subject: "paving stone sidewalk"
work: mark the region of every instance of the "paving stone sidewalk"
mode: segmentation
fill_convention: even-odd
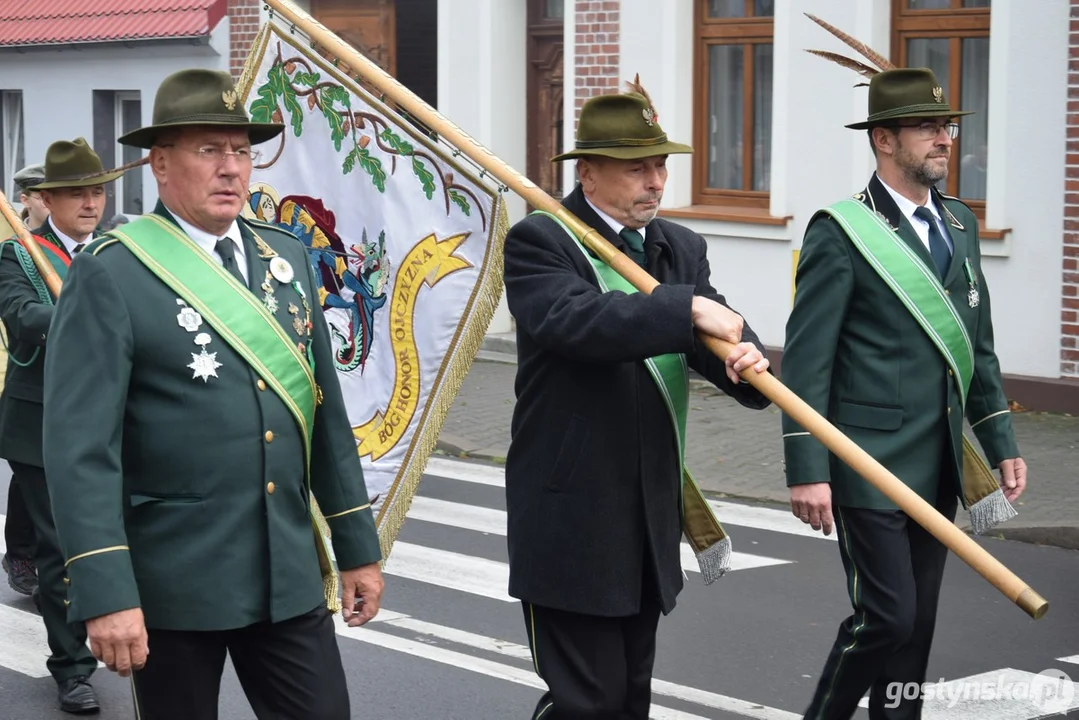
[[[786,507],[788,495],[783,476],[780,410],[774,406],[758,411],[746,409],[705,382],[692,383],[687,436],[687,463],[704,490],[716,496],[751,500]],[[1079,549],[1079,417],[1038,413],[1016,413],[1013,419],[1018,442],[1029,469],[1030,484],[1016,505],[1019,515],[991,533],[998,537]],[[440,439],[438,453],[504,463],[510,440],[510,425],[514,403],[515,356],[504,353],[513,346],[495,341],[478,355],[448,415]],[[961,528],[969,527],[966,512],[960,509],[956,522]]]

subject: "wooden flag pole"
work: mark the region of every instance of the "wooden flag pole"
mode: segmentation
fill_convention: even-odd
[[[512,168],[380,68],[288,0],[265,0],[269,8],[347,65],[342,71],[360,75],[367,82],[463,153],[487,172],[536,208],[556,216],[593,252],[643,293],[649,294],[659,283],[644,270],[523,175]],[[769,373],[759,374],[748,368],[741,376],[883,493],[905,512],[1033,618],[1040,619],[1048,609],[1048,602],[978,544]],[[703,343],[716,355],[725,360],[733,344],[698,332]]]
[[[62,281],[52,265],[46,257],[34,238],[26,228],[4,193],[0,190],[0,214],[10,227],[12,234],[16,235],[33,260],[43,280],[54,299],[58,298],[62,285]],[[6,233],[3,239],[11,236]]]

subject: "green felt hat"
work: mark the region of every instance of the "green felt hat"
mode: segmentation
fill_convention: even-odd
[[[639,77],[629,84],[631,92],[598,96],[589,99],[582,108],[578,122],[575,149],[553,157],[552,162],[581,157],[597,155],[620,159],[633,160],[669,154],[693,153],[690,146],[670,141],[658,122],[658,115],[646,91],[639,85]]]
[[[876,126],[894,125],[898,119],[913,118],[953,117],[972,114],[973,111],[964,111],[951,108],[933,72],[927,68],[906,68],[881,71],[872,77],[869,84],[868,101],[869,114],[866,120],[845,126],[852,129],[866,129]]]
[[[187,69],[166,77],[159,87],[155,97],[152,125],[132,131],[118,139],[121,144],[147,149],[152,147],[157,136],[164,130],[193,126],[206,126],[247,129],[251,144],[258,144],[276,137],[284,128],[284,124],[251,122],[236,90],[229,72],[200,69]]]
[[[63,140],[55,142],[48,148],[44,165],[44,180],[30,188],[36,191],[65,187],[87,187],[107,184],[119,178],[124,171],[111,171],[106,173],[100,158],[88,144],[84,138],[80,137],[72,141]]]

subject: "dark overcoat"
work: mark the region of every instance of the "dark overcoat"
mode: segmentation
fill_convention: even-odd
[[[647,270],[662,284],[649,294],[600,291],[589,262],[567,233],[549,217],[535,214],[513,226],[505,242],[505,275],[508,306],[517,323],[518,374],[506,474],[511,596],[545,607],[601,616],[627,616],[639,611],[643,578],[655,576],[664,614],[672,610],[683,582],[680,554],[680,465],[674,427],[660,393],[643,360],[666,353],[685,353],[689,366],[747,407],[761,409],[770,403],[749,384],[729,381],[722,361],[698,342],[691,319],[691,300],[697,294],[727,304],[711,285],[706,243],[701,236],[664,219],[655,219],[646,227]],[[626,243],[591,209],[579,187],[562,201],[566,208],[623,252]],[[742,338],[760,347],[759,340],[747,323]]]

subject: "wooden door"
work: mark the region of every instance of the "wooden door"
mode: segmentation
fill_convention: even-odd
[[[393,0],[311,0],[312,15],[331,31],[391,75],[396,75],[396,14]]]
[[[562,198],[562,173],[559,164],[551,163],[549,159],[561,152],[563,140],[563,0],[528,0],[527,91],[527,106],[528,120],[527,137],[528,151],[526,169],[527,176],[542,189],[556,199]]]

